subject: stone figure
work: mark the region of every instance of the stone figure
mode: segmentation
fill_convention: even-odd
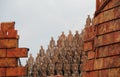
[[[45,54],[45,49],[44,51],[43,46],[41,46],[41,48],[39,52],[41,57],[43,57]]]
[[[88,17],[86,20],[86,26],[85,27],[91,26],[91,23],[92,21],[89,14]]]

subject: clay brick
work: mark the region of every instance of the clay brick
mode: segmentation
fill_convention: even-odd
[[[99,76],[98,71],[93,71],[89,73],[89,77],[98,77]]]
[[[108,56],[109,54],[109,56],[118,55],[120,54],[120,44],[113,44],[115,45],[110,45],[108,50],[109,52]]]
[[[87,72],[82,72],[82,77],[89,77],[89,73]]]
[[[6,75],[7,76],[25,76],[26,74],[26,68],[24,67],[16,67],[12,68],[7,68]]]
[[[0,49],[0,57],[6,57],[6,49]]]
[[[120,6],[115,8],[114,7],[114,12],[115,18],[120,18]],[[120,2],[120,1],[119,0],[119,2]]]
[[[17,58],[0,58],[0,67],[13,67],[17,66],[18,63]]]
[[[103,58],[103,68],[109,68],[111,64],[109,63],[113,61],[114,60],[110,60],[110,57],[106,57],[108,58]]]
[[[108,46],[103,46],[105,47],[100,47],[98,50],[99,57],[104,57],[108,56]]]
[[[117,43],[115,42],[120,42],[120,31],[116,32],[114,32],[114,42]]]
[[[85,71],[89,71],[93,70],[94,64],[94,60],[88,60],[86,64],[85,65],[84,69]]]
[[[88,54],[88,59],[93,59],[95,56],[95,52],[93,51],[89,51]]]
[[[7,49],[7,57],[27,57],[28,51],[28,49],[26,48],[16,48],[14,49]]]
[[[95,47],[98,47],[103,45],[103,36],[100,36],[95,38],[95,43],[94,41],[95,45],[94,43]]]
[[[110,33],[103,36],[103,44],[101,45],[106,45],[114,43],[113,42],[113,36],[114,38],[113,33]]]
[[[0,68],[0,77],[5,76],[6,72],[6,68]]]
[[[112,67],[120,67],[120,56],[114,56],[113,59],[113,63]]]
[[[0,48],[14,48],[18,47],[18,39],[0,39]]]
[[[88,43],[84,43],[84,51],[88,51],[93,49],[93,43],[91,42],[86,42]]]
[[[108,77],[108,70],[100,70],[99,72],[99,76],[97,77]]]
[[[113,69],[109,69],[108,77],[120,77],[120,68],[115,68]]]
[[[5,36],[6,34],[7,36],[7,31],[11,29],[15,30],[14,29],[14,26],[15,22],[2,22],[1,25],[1,30]]]
[[[94,63],[94,70],[102,69],[103,67],[103,58],[99,58],[101,59],[96,59]]]
[[[17,34],[17,30],[11,30],[13,29],[9,30],[8,31],[8,37],[11,38],[19,38],[19,36]]]

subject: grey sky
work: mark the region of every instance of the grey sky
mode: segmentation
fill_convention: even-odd
[[[46,49],[49,43],[51,36],[53,36],[56,41],[58,37],[61,33],[63,31],[67,34],[71,29],[74,33],[76,29],[77,30],[80,32],[84,27],[87,15],[90,14],[92,18],[95,10],[95,0],[0,0],[0,22],[5,21],[15,21],[16,23],[16,29],[17,29],[20,36],[19,45],[21,47],[27,47],[31,50],[28,52],[33,54],[35,57],[40,48],[40,45],[43,45],[45,49]],[[25,64],[25,58],[24,60],[22,59],[23,64]]]

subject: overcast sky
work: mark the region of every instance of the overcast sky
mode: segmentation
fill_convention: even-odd
[[[17,22],[16,23],[15,26],[20,36],[19,45],[21,47],[26,47],[30,48],[29,54],[30,53],[32,53],[35,58],[36,55],[39,51],[41,44],[46,50],[49,43],[51,36],[53,36],[56,41],[59,35],[60,36],[62,31],[64,31],[66,35],[69,31],[70,30],[73,32],[75,32],[75,30],[78,30],[80,34],[81,31],[84,27],[88,13],[92,18],[95,11],[95,0],[0,0],[0,22],[13,21]],[[25,59],[23,60],[22,58],[22,63],[25,64]]]

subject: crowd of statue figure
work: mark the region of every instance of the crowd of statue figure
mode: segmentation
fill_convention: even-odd
[[[79,35],[79,33],[77,30],[74,36],[70,30],[68,36],[65,35],[63,31],[61,35],[58,39],[57,42],[57,44],[55,44],[55,42],[52,36],[52,39],[51,37],[50,43],[47,50],[46,51],[42,48],[44,47],[42,45],[41,48],[35,60],[34,59],[32,56],[32,54],[30,54],[30,56],[28,60],[26,65],[27,69],[28,76],[26,77],[44,77],[56,75],[61,75],[65,77],[80,77],[81,73],[80,75],[82,68],[82,62],[85,61],[86,57],[85,55],[86,55],[83,51],[83,37],[84,29]],[[91,20],[89,15],[86,22],[86,26],[91,24]]]

